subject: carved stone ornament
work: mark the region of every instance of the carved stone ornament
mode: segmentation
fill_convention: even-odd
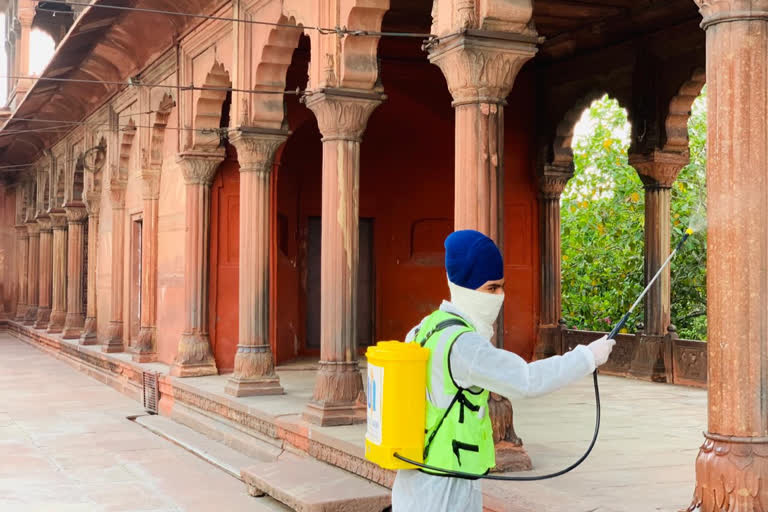
[[[540,197],[547,199],[559,199],[567,183],[573,176],[573,169],[558,166],[546,165],[543,172],[538,178]]]
[[[241,129],[230,133],[230,142],[236,147],[238,159],[240,166],[240,172],[253,172],[268,173],[271,171],[275,155],[279,147],[287,140],[288,132],[267,130],[257,131],[246,131],[246,129]]]
[[[67,219],[66,215],[64,211],[58,212],[51,212],[50,216],[51,220],[52,230],[63,230],[67,228]]]
[[[714,24],[742,19],[743,20],[764,20],[768,21],[768,0],[695,0],[703,17],[702,28],[706,28]]]
[[[503,103],[513,86],[516,76],[523,65],[537,53],[536,38],[520,36],[510,38],[490,37],[483,35],[461,34],[444,39],[430,50],[429,61],[440,67],[445,77],[455,105],[478,102],[495,103]]]
[[[83,194],[83,202],[85,206],[86,211],[89,216],[98,216],[100,209],[100,195],[95,192],[87,192]]]
[[[662,151],[657,150],[650,154],[644,155],[633,154],[629,156],[629,164],[635,168],[646,187],[670,188],[676,179],[681,170],[689,161],[689,156],[687,151],[682,153],[680,152]]]
[[[225,157],[225,152],[222,147],[214,151],[191,151],[180,153],[177,157],[177,161],[181,166],[184,179],[186,184],[193,184],[210,185],[212,182],[218,167]]]
[[[341,139],[360,141],[370,116],[377,106],[386,98],[383,94],[376,92],[369,93],[342,89],[323,89],[318,92],[314,92],[305,99],[306,106],[313,111],[317,119],[319,128],[324,140]]]
[[[159,199],[160,189],[160,172],[155,169],[144,169],[141,173],[141,178],[142,200],[155,200]]]
[[[693,499],[688,511],[757,511],[768,510],[768,438],[721,436],[705,432],[705,442],[701,447],[696,462],[697,481]]]
[[[88,214],[84,204],[80,203],[72,203],[65,206],[66,216],[68,224],[78,224],[84,222],[87,218]]]

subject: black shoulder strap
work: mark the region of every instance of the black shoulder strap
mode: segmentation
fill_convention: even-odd
[[[419,344],[423,347],[430,338],[436,333],[453,326],[468,326],[464,320],[457,316],[452,316],[452,318],[447,319],[443,321],[438,324],[424,336]],[[415,334],[414,340],[418,339],[419,335],[418,328]]]

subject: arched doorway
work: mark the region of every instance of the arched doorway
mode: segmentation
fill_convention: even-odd
[[[238,343],[239,311],[238,295],[239,291],[239,166],[234,148],[227,145],[226,158],[219,167],[211,187],[209,276],[209,335],[217,367],[220,373],[232,372],[234,366],[234,360]]]

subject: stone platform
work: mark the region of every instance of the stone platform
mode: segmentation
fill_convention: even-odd
[[[643,382],[614,377],[602,377],[603,423],[600,438],[592,456],[576,471],[558,479],[533,483],[485,482],[484,488],[486,510],[515,512],[532,511],[614,511],[619,512],[676,511],[687,506],[693,489],[694,462],[706,423],[706,390]],[[315,374],[312,365],[297,365],[295,369],[278,369],[286,395],[237,398],[224,394],[227,375],[180,379],[168,376],[168,366],[157,363],[134,363],[126,353],[103,354],[98,347],[84,346],[11,322],[6,326],[9,333],[48,352],[136,400],[141,396],[140,382],[143,370],[160,373],[161,413],[208,435],[219,435],[221,443],[246,447],[249,438],[280,451],[305,454],[381,485],[391,486],[394,475],[364,460],[364,426],[319,427],[302,421],[301,415],[312,394]],[[541,398],[514,403],[516,431],[524,440],[534,465],[534,473],[555,471],[575,460],[587,446],[594,423],[594,398],[589,378],[569,388]]]

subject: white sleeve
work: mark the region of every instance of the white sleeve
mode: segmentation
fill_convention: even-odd
[[[528,363],[515,353],[496,348],[486,339],[474,333],[467,333],[460,336],[453,345],[449,361],[454,380],[461,387],[477,386],[513,399],[539,396],[559,389],[593,372],[595,368],[595,361],[592,352],[585,346],[579,346],[562,356],[555,356],[532,363]]]

